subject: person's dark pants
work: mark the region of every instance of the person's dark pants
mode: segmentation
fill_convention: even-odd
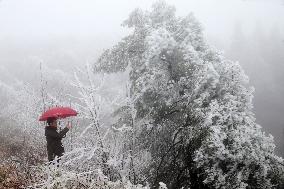
[[[48,154],[49,165],[57,165],[55,166],[59,167],[59,163],[61,159],[61,158],[63,155],[63,153],[57,155],[53,153],[54,154]],[[56,161],[53,160],[57,159],[56,160]]]

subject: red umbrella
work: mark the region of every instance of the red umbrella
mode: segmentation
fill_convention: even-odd
[[[50,109],[45,112],[40,116],[39,121],[45,121],[49,118],[64,118],[72,116],[76,116],[78,113],[73,109],[69,107],[55,107]]]

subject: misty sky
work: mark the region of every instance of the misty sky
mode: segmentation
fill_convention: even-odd
[[[0,0],[0,54],[3,57],[17,57],[16,52],[23,57],[29,55],[28,50],[31,49],[43,50],[45,54],[49,50],[49,57],[60,52],[69,54],[77,57],[78,63],[88,60],[94,61],[104,49],[109,48],[127,34],[128,29],[121,26],[121,24],[135,8],[149,9],[155,0],[84,0],[82,1],[74,0]],[[167,0],[168,3],[176,6],[177,14],[183,17],[192,11],[203,26],[205,35],[210,45],[216,46],[220,50],[224,50],[230,43],[237,22],[242,27],[246,35],[254,31],[256,24],[263,26],[261,30],[270,30],[272,26],[277,26],[281,33],[284,33],[284,4],[282,0]],[[39,56],[39,52],[33,52],[31,56]],[[51,59],[49,62],[48,64],[54,64]],[[60,66],[66,69],[66,65]],[[47,43],[49,49],[45,48]],[[0,64],[4,64],[2,60]]]
[[[103,50],[110,47],[118,41],[129,32],[127,28],[123,28],[121,24],[135,8],[149,9],[154,1],[149,0],[46,0],[0,0],[0,75],[0,80],[10,75],[1,75],[1,70],[5,69],[11,73],[16,72],[20,75],[29,75],[39,69],[31,62],[41,59],[47,64],[55,68],[61,64],[60,68],[67,69],[70,62],[80,64],[84,64],[87,59],[95,60]],[[210,45],[216,46],[219,50],[228,49],[235,31],[236,25],[241,27],[245,35],[250,35],[256,32],[255,29],[261,25],[262,32],[270,32],[272,28],[276,27],[283,36],[284,34],[284,1],[280,0],[167,0],[168,3],[176,6],[177,14],[183,17],[192,11],[203,26],[205,35]],[[281,120],[283,116],[278,116],[280,121],[276,123],[277,127],[269,122],[261,121],[266,131],[270,132],[276,137],[276,141],[280,141],[283,136],[281,128],[284,124]],[[284,36],[282,39],[284,46]],[[279,103],[284,105],[284,101]],[[6,68],[1,67],[3,64]]]
[[[121,38],[127,30],[120,26],[121,22],[127,18],[129,13],[136,7],[140,7],[144,9],[152,7],[153,0],[82,0],[84,1],[73,0],[2,0],[0,7],[0,39],[10,37],[19,39],[24,39],[32,37],[38,37],[45,38],[65,36],[78,37],[86,37],[90,36],[101,37],[107,37],[113,39]],[[268,26],[278,24],[283,30],[284,7],[281,0],[168,0],[169,3],[175,5],[179,15],[185,15],[192,11],[204,26],[206,35],[225,37],[229,37],[236,21],[240,22],[248,33],[257,22]]]

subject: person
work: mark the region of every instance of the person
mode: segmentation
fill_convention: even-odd
[[[47,121],[47,125],[45,129],[45,133],[47,144],[48,159],[50,162],[54,160],[56,156],[59,158],[64,154],[64,148],[62,144],[62,138],[64,138],[66,134],[69,130],[71,128],[71,124],[69,122],[67,125],[64,129],[59,132],[57,132],[57,119],[55,118],[48,118]]]

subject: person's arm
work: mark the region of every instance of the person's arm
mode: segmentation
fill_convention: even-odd
[[[69,128],[66,127],[58,133],[55,131],[50,130],[50,131],[47,132],[47,136],[49,136],[53,138],[63,138],[65,134],[69,131]]]

